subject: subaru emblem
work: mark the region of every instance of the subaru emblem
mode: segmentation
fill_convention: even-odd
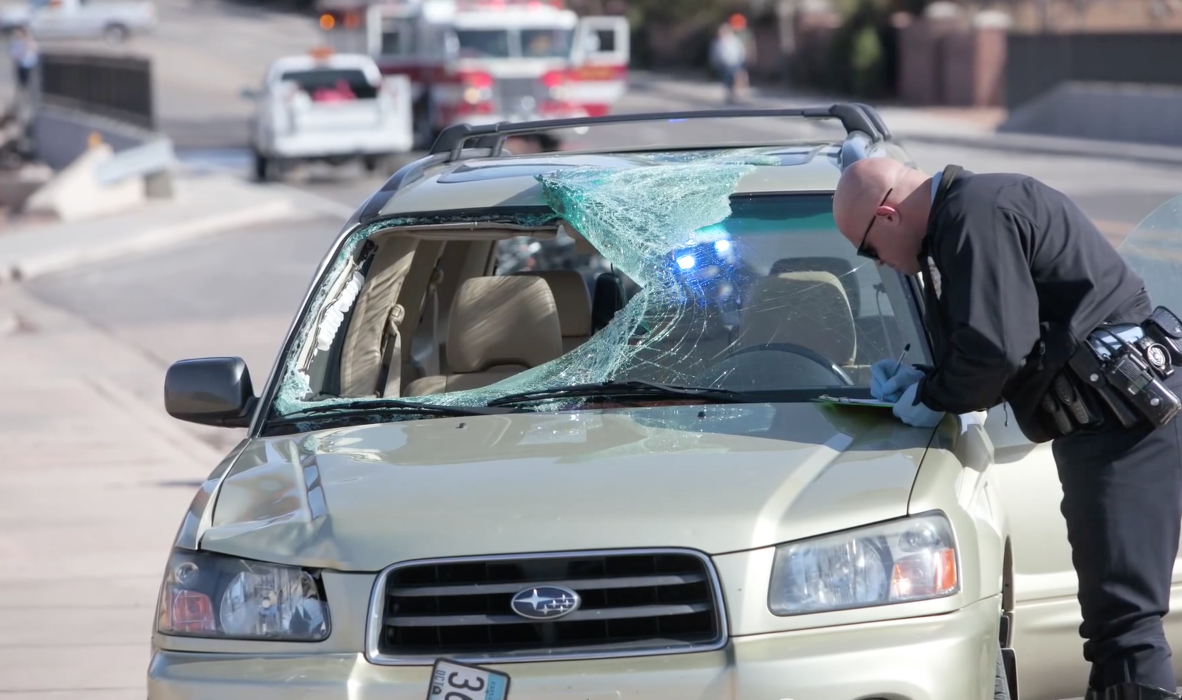
[[[544,585],[523,590],[514,595],[511,601],[511,607],[514,613],[522,617],[535,620],[552,620],[564,617],[576,611],[582,603],[579,595],[574,591],[564,587]]]

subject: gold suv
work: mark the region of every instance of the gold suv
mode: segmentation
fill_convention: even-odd
[[[554,129],[707,118],[697,112],[448,129],[430,154],[400,170],[356,212],[317,272],[260,393],[240,358],[187,359],[170,368],[165,388],[168,411],[179,420],[248,429],[248,436],[215,468],[183,518],[162,582],[148,683],[150,700],[378,699],[436,700],[981,700],[1021,696],[1046,699],[1078,696],[1086,679],[1070,563],[1049,447],[1026,444],[1002,411],[946,418],[936,429],[909,428],[869,401],[869,365],[887,356],[913,365],[932,362],[921,314],[920,283],[861,260],[833,226],[832,193],[843,167],[866,156],[910,160],[871,108],[840,103],[830,107],[745,113],[784,120],[838,120],[844,137],[796,139],[756,147],[581,151],[515,156],[504,149],[505,138]]]

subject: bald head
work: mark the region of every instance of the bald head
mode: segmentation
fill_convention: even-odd
[[[844,171],[835,190],[833,207],[837,227],[856,245],[882,199],[908,168],[898,161],[888,158],[866,158],[856,162]]]
[[[859,160],[844,170],[834,193],[833,207],[835,222],[841,234],[855,246],[862,245],[865,236],[866,250],[872,251],[881,262],[908,274],[917,269],[912,263],[926,229],[930,200],[918,190],[930,179],[923,172],[886,157],[874,157]],[[868,226],[872,230],[867,237]]]

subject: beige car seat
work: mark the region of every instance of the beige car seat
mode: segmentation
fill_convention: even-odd
[[[545,280],[549,285],[557,306],[563,341],[564,352],[569,352],[588,340],[593,333],[591,296],[584,278],[579,272],[572,270],[555,270],[553,271],[533,271],[514,273],[519,276],[537,276]]]
[[[761,278],[752,286],[742,312],[735,343],[739,347],[777,343],[789,343],[809,348],[840,366],[850,366],[856,358],[856,335],[854,319],[845,291],[839,279],[830,272],[813,271],[809,272],[792,272]]]
[[[534,276],[473,277],[462,284],[452,302],[446,348],[451,374],[421,377],[407,386],[404,396],[419,396],[481,388],[560,357],[563,353],[561,328],[554,296],[545,280]]]

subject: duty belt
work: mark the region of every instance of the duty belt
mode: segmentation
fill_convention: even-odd
[[[1182,408],[1182,400],[1163,383],[1182,362],[1182,321],[1166,307],[1158,306],[1143,324],[1104,325],[1091,332],[1068,362],[1068,370],[1056,377],[1041,406],[1050,413],[1061,434],[1070,434],[1081,428],[1096,428],[1105,422],[1104,406],[1123,427],[1131,428],[1147,421],[1156,428],[1169,423]]]

